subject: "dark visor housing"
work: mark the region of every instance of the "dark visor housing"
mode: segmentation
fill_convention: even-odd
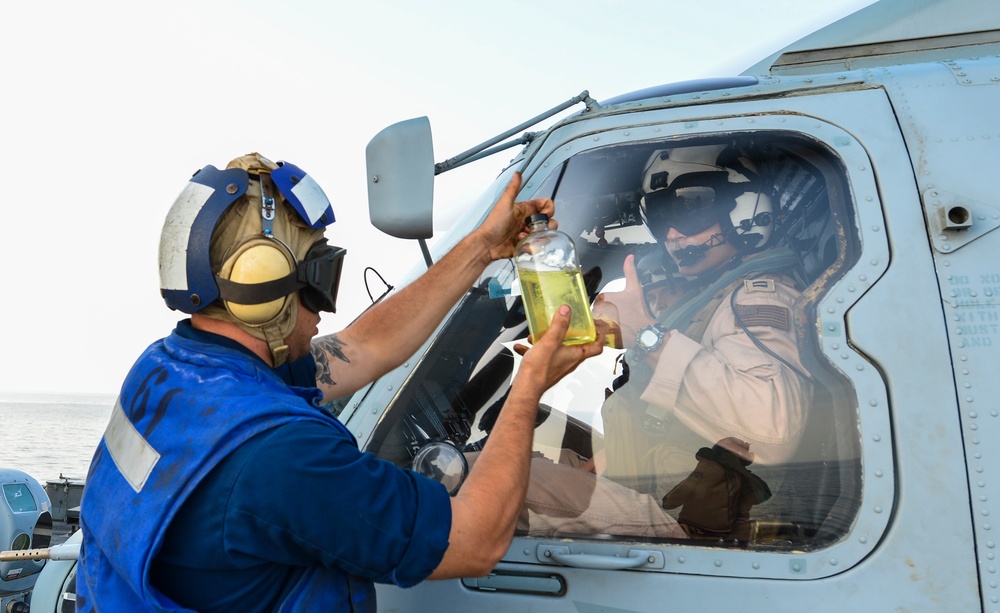
[[[720,221],[722,215],[732,209],[735,204],[733,191],[728,181],[728,173],[724,171],[686,173],[673,181],[669,188],[647,193],[644,197],[644,206],[648,225],[658,240],[663,240],[671,227],[686,236],[691,236],[701,233]]]

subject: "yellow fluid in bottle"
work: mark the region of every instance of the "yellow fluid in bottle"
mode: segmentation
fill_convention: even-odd
[[[577,271],[549,271],[539,272],[519,269],[518,274],[522,289],[523,301],[529,328],[532,338],[537,339],[547,330],[558,308],[564,303],[571,307],[571,320],[563,344],[580,344],[592,342],[596,339],[596,332],[581,273]]]

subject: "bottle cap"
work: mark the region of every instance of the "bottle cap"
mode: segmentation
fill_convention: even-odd
[[[529,225],[533,223],[545,221],[543,222],[549,222],[549,215],[542,213],[535,213],[526,218],[525,222]]]

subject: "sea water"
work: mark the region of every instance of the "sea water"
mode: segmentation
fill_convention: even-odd
[[[95,449],[102,437],[114,405],[114,396],[102,395],[4,394],[0,392],[0,467],[24,471],[44,486],[46,481],[58,479],[61,475],[69,479],[85,479]]]

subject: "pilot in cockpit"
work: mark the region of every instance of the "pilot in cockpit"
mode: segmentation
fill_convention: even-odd
[[[785,462],[797,451],[813,389],[799,355],[792,309],[801,291],[794,272],[799,264],[796,254],[781,245],[774,202],[753,161],[724,144],[657,151],[647,163],[643,176],[641,210],[644,223],[662,250],[646,257],[639,268],[631,255],[624,264],[625,290],[599,295],[593,312],[620,325],[629,379],[620,378],[602,408],[605,446],[592,465],[597,477],[587,496],[565,494],[571,480],[546,473],[562,467],[535,461],[528,496],[527,530],[534,534],[577,532],[584,525],[597,532],[622,533],[626,525],[653,524],[640,530],[644,535],[669,536],[674,526],[655,515],[672,508],[689,535],[746,539],[748,508],[769,498],[768,487],[750,469]],[[744,486],[734,500],[711,497],[732,489],[732,482]],[[632,514],[630,519],[602,526],[600,522],[618,512]],[[553,505],[553,500],[584,502],[577,507]],[[660,288],[642,287],[658,277]],[[726,506],[739,511],[719,513]]]

